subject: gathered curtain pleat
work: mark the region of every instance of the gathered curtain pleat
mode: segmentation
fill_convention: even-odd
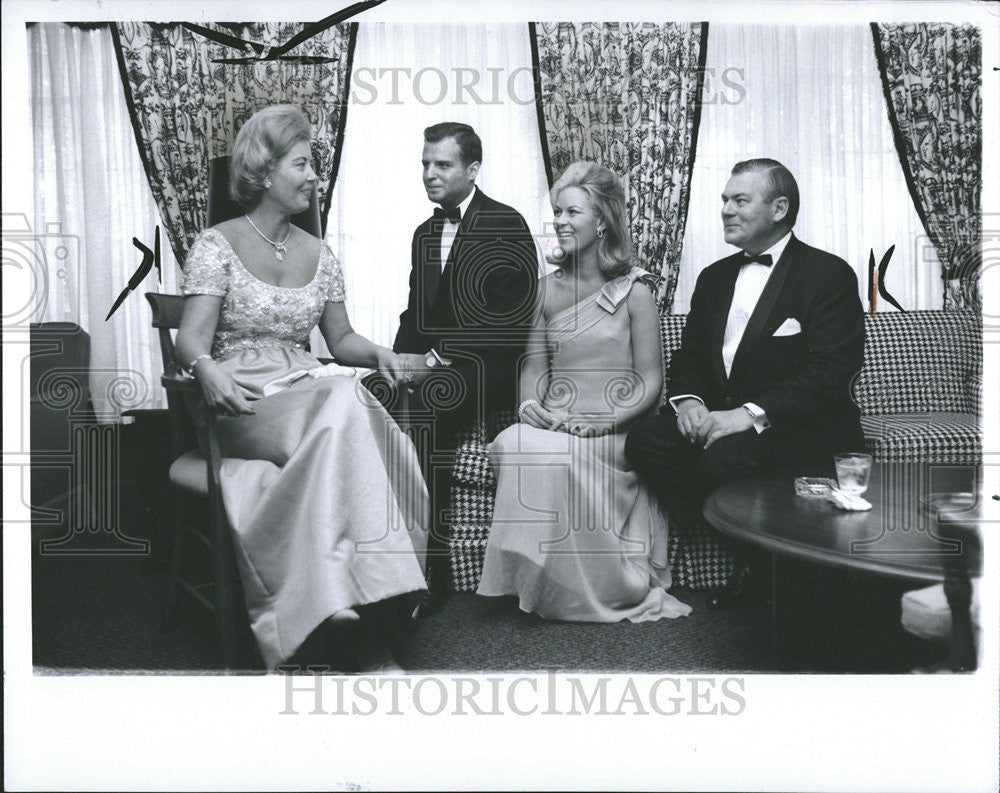
[[[899,156],[912,197],[926,232],[936,248],[941,262],[945,309],[970,308],[981,312],[982,219],[981,213],[982,166],[981,37],[978,27],[943,23],[896,24],[872,23],[872,32],[889,115]]]
[[[159,380],[162,369],[159,344],[143,291],[177,292],[178,269],[170,246],[161,244],[161,284],[154,268],[109,319],[105,319],[120,292],[126,287],[143,260],[143,253],[133,245],[133,237],[151,248],[161,219],[141,164],[115,64],[114,48],[108,25],[87,26],[45,22],[28,26],[30,121],[33,161],[33,228],[42,231],[48,254],[40,259],[31,294],[37,298],[31,322],[70,322],[80,325],[90,336],[90,394],[99,421],[114,422],[126,410],[165,406],[165,394]]]
[[[244,53],[207,39],[181,25],[126,22],[111,26],[121,76],[141,157],[171,245],[178,261],[182,264],[193,239],[207,224],[208,166],[211,159],[229,155],[239,127],[256,111],[271,104],[291,104],[301,109],[312,123],[314,166],[318,174],[319,196],[324,230],[342,141],[350,69],[357,24],[336,25],[297,46],[291,54],[333,59],[329,62],[262,61],[246,63],[213,63],[213,59],[235,57]],[[303,29],[300,23],[216,24],[220,32],[267,45],[279,45]]]
[[[574,160],[595,160],[620,174],[626,181],[629,216],[637,264],[663,278],[659,302],[670,310],[676,286],[689,198],[689,186],[696,147],[708,23],[537,23],[532,25],[537,61],[536,90],[543,141],[548,153],[547,170],[551,182]]]

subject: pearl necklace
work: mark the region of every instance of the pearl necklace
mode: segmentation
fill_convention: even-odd
[[[267,237],[256,225],[249,215],[244,215],[255,231],[267,242],[275,248],[276,261],[283,261],[285,252],[287,254],[287,249],[285,245],[290,237],[290,226],[284,240],[277,242]]]

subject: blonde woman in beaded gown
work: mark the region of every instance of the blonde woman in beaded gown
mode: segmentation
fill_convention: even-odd
[[[587,161],[571,164],[551,191],[556,230],[564,256],[557,271],[543,279],[538,325],[521,377],[520,423],[503,431],[489,447],[499,484],[478,594],[490,596],[516,595],[521,609],[551,619],[600,622],[657,620],[687,615],[691,609],[667,592],[671,584],[667,555],[667,524],[657,502],[624,458],[625,430],[632,421],[657,410],[663,379],[658,317],[652,293],[639,280],[646,272],[632,265],[622,181],[608,169]]]
[[[302,113],[291,106],[273,106],[257,112],[239,131],[231,161],[231,193],[249,212],[200,233],[186,259],[182,287],[186,300],[177,342],[178,355],[203,387],[203,410],[218,410],[223,456],[221,483],[253,632],[268,669],[292,658],[311,634],[322,626],[336,638],[361,644],[361,668],[397,669],[387,647],[398,617],[411,611],[425,588],[423,569],[428,507],[427,494],[413,445],[359,381],[322,364],[304,348],[311,330],[318,326],[338,362],[380,369],[394,381],[404,376],[398,357],[352,331],[344,306],[344,278],[340,264],[323,242],[290,224],[290,216],[307,209],[317,180],[311,166],[310,127]]]

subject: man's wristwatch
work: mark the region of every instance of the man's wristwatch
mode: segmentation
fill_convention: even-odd
[[[449,366],[451,362],[443,358],[432,348],[431,348],[425,356],[425,363],[428,368],[434,368],[438,366]]]

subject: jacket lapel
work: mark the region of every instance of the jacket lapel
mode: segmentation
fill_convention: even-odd
[[[730,381],[737,374],[743,360],[747,358],[746,353],[758,340],[769,318],[786,279],[797,251],[797,241],[793,234],[789,240],[779,260],[773,265],[774,269],[770,276],[749,320],[735,354],[730,372]]]
[[[424,257],[422,264],[422,277],[423,297],[428,310],[432,307],[436,299],[441,279],[440,255],[441,251],[441,222],[431,218],[425,222],[424,237],[425,241],[423,249]]]

